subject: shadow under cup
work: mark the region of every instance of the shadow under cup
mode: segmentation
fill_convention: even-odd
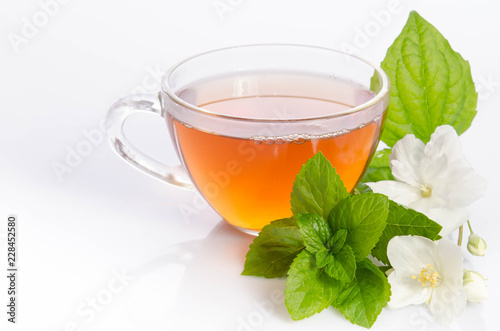
[[[378,144],[389,97],[389,79],[381,69],[355,56],[328,49],[294,45],[252,45],[217,50],[190,58],[173,67],[165,76],[160,94],[161,111],[151,104],[142,106],[165,117],[183,167],[189,175],[189,180],[184,178],[179,168],[159,169],[161,165],[151,166],[127,153],[128,142],[123,139],[112,139],[115,148],[125,159],[149,173],[179,186],[188,186],[190,180],[214,209],[230,224],[247,233],[255,234],[264,226],[274,220],[292,216],[290,205],[290,196],[295,178],[306,161],[321,151],[336,169],[349,192],[354,188],[365,170]],[[141,101],[136,98],[131,100],[122,100],[111,108],[136,109]]]

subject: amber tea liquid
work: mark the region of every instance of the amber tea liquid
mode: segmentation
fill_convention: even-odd
[[[320,150],[336,169],[349,192],[353,189],[362,175],[368,162],[376,148],[383,119],[379,117],[367,123],[353,127],[349,120],[349,115],[345,115],[345,129],[318,135],[297,133],[285,135],[275,135],[285,123],[278,123],[265,127],[248,137],[238,137],[238,128],[233,128],[236,135],[221,134],[186,125],[168,115],[168,119],[181,158],[195,184],[213,208],[227,221],[237,227],[258,231],[270,221],[291,216],[290,195],[295,177],[304,163]],[[301,74],[281,73],[256,74],[227,76],[192,85],[178,96],[202,108],[219,114],[258,119],[297,119],[331,115],[364,103],[375,96],[370,90],[340,79]]]

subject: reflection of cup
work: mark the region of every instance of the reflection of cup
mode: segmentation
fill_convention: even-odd
[[[283,322],[291,321],[284,303],[284,294],[285,282],[284,278],[262,280],[261,278],[241,276],[246,254],[253,238],[239,232],[224,222],[219,222],[204,238],[170,244],[166,243],[160,250],[149,253],[147,257],[141,259],[135,268],[126,270],[126,274],[133,279],[125,297],[129,310],[127,314],[128,322],[140,325],[142,330],[167,325],[169,330],[257,330],[274,325],[273,330],[279,329]],[[260,315],[261,320],[256,319],[257,323],[253,323],[255,315]],[[248,319],[252,328],[239,325],[248,324]],[[145,306],[144,302],[153,303]]]
[[[323,48],[292,45],[256,45],[222,49],[195,56],[176,65],[165,75],[159,100],[155,96],[127,97],[116,102],[108,113],[107,126],[116,128],[110,135],[114,148],[124,159],[149,174],[181,187],[192,188],[194,184],[209,203],[226,221],[244,231],[251,233],[273,220],[291,216],[289,198],[294,179],[303,164],[320,150],[327,157],[340,175],[346,187],[351,191],[361,176],[378,143],[389,95],[389,80],[382,70],[355,56]],[[127,141],[121,129],[127,116],[140,111],[152,112],[165,117],[183,167],[168,167],[142,153]],[[374,89],[369,90],[370,78]]]

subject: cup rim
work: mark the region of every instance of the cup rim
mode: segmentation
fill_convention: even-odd
[[[233,120],[255,122],[302,122],[306,121],[328,119],[345,116],[350,114],[357,113],[370,108],[380,102],[390,92],[390,81],[388,76],[382,68],[359,56],[354,54],[334,49],[324,47],[298,44],[292,44],[268,43],[266,44],[254,44],[240,45],[220,48],[204,52],[191,56],[180,61],[169,69],[164,75],[162,79],[162,91],[172,100],[176,103],[186,108],[205,115]],[[182,99],[173,92],[169,83],[169,78],[175,70],[185,63],[194,59],[205,55],[233,49],[250,48],[255,48],[257,47],[282,47],[307,48],[332,52],[344,55],[360,61],[370,66],[378,73],[381,78],[382,83],[380,91],[372,98],[366,102],[355,107],[350,108],[334,114],[290,119],[254,118],[243,117],[217,113],[194,105]]]

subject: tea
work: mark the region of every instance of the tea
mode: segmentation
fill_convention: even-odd
[[[243,229],[258,230],[273,220],[291,216],[290,195],[295,177],[304,163],[320,150],[336,169],[349,192],[355,187],[375,149],[378,141],[383,119],[380,115],[367,124],[353,126],[345,114],[345,125],[343,130],[315,135],[301,133],[277,135],[281,128],[268,126],[248,137],[239,137],[237,127],[232,128],[235,134],[211,132],[182,123],[171,116],[167,116],[180,156],[194,183],[210,204],[223,218],[233,225]],[[373,98],[373,92],[356,84],[333,77],[321,77],[312,75],[284,73],[255,74],[228,76],[194,84],[178,95],[204,109],[222,115],[242,117],[253,119],[276,119],[275,127],[288,124],[279,122],[279,118],[299,119],[332,115],[361,104]]]

